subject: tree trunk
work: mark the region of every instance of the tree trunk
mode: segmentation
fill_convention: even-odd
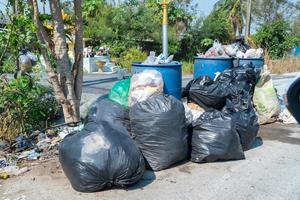
[[[61,8],[59,0],[50,0],[50,7],[51,13],[53,20],[53,32],[54,32],[52,40],[50,38],[47,34],[42,24],[39,19],[39,12],[37,4],[37,0],[29,0],[33,8],[34,14],[33,18],[36,26],[37,26],[37,35],[39,40],[43,45],[49,47],[46,49],[42,47],[41,51],[46,63],[46,69],[56,97],[62,106],[65,120],[66,123],[77,123],[81,121],[80,116],[80,104],[82,91],[83,67],[82,55],[83,53],[83,40],[82,21],[81,0],[74,0],[74,5],[76,22],[75,39],[75,62],[73,67],[69,59],[68,53],[64,23],[62,17]],[[50,52],[53,56],[55,62],[51,61],[49,54]]]
[[[248,0],[247,3],[248,1],[247,6],[247,10],[246,23],[246,27],[245,36],[247,39],[250,35],[251,29],[251,16],[252,4],[252,0]]]

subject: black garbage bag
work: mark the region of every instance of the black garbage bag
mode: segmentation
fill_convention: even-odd
[[[187,140],[188,140],[187,130],[185,124],[185,112],[183,104],[178,100],[171,96],[160,95],[158,96],[154,96],[145,101],[135,104],[130,110],[130,117],[132,132],[132,137],[139,147],[152,170],[157,171],[167,168],[176,163],[184,160],[187,158],[188,148]]]
[[[211,108],[217,109],[221,109],[225,106],[227,95],[228,97],[229,93],[225,86],[216,81],[217,82],[215,82],[207,76],[206,76],[193,80],[189,91],[188,100],[193,102],[197,104],[201,107],[207,110]]]
[[[123,129],[127,129],[125,130],[120,130],[123,132],[127,132],[127,130],[130,134],[129,108],[128,110],[117,103],[113,102],[110,100],[106,98],[102,99],[101,98],[92,104],[87,116],[85,120],[85,123],[94,122],[107,122],[112,126],[117,127]]]
[[[256,84],[259,79],[260,70],[256,69],[252,64],[248,64],[248,65],[241,66],[236,68],[233,68],[234,78],[234,85],[238,86],[243,89],[247,91],[252,95],[253,95],[255,86]]]
[[[59,147],[59,159],[62,166],[63,170],[71,183],[73,188],[77,191],[82,192],[96,192],[116,186],[117,187],[123,187],[131,185],[137,182],[144,175],[145,167],[144,159],[138,148],[130,137],[128,133],[122,133],[117,127],[116,129],[106,122],[97,123],[93,122],[85,125],[84,129],[80,133],[66,136]]]
[[[260,70],[256,69],[252,64],[248,64],[250,65],[247,65],[236,67],[232,69],[223,71],[218,77],[217,76],[216,82],[222,83],[221,84],[228,89],[231,89],[231,87],[238,87],[249,92],[252,96],[253,95],[255,86],[259,78]]]
[[[216,110],[212,110],[202,114],[198,120],[193,125],[192,141],[191,146],[192,146],[191,161],[199,163],[205,162],[209,162],[231,160],[235,160],[244,159],[245,157],[240,143],[240,139],[235,129],[234,125],[234,121],[231,116]]]
[[[240,137],[241,144],[243,148],[244,151],[249,150],[251,147],[257,136],[259,129],[258,118],[252,104],[251,97],[251,95],[247,92],[243,90],[237,90],[232,94],[231,99],[227,99],[226,106],[224,107],[223,112],[231,115],[234,120],[236,130]]]

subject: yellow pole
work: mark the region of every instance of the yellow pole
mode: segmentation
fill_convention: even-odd
[[[167,0],[162,0],[163,12],[163,19],[162,24],[164,25],[168,25],[168,7],[167,9],[168,4]]]

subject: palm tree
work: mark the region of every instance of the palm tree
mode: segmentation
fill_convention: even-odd
[[[219,0],[214,6],[214,12],[222,11],[228,14],[229,19],[233,27],[235,34],[238,33],[239,37],[242,34],[244,26],[244,20],[245,16],[244,3],[245,0]]]

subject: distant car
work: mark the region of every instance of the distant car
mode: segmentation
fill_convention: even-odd
[[[287,107],[290,112],[300,125],[300,77],[298,77],[291,85],[288,90],[287,93],[286,99],[287,101]]]

